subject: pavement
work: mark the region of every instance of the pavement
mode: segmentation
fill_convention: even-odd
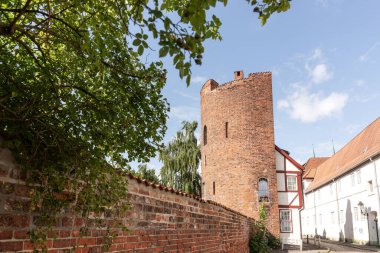
[[[282,253],[286,252],[290,253],[309,252],[316,253],[339,252],[353,253],[360,252],[368,252],[366,253],[375,252],[380,252],[380,247],[378,246],[360,245],[352,243],[332,241],[331,240],[321,239],[320,244],[318,240],[316,241],[316,245],[314,245],[314,240],[312,239],[309,240],[309,244],[308,245],[305,238],[303,244],[303,251],[300,251],[299,246],[286,245],[284,250],[278,249],[280,250],[273,250],[270,252],[277,253]]]

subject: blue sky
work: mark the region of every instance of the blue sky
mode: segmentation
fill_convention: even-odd
[[[169,72],[164,94],[171,106],[165,143],[169,141],[180,127],[183,120],[200,120],[200,105],[199,92],[204,82],[211,78],[221,83],[232,80],[234,71],[243,70],[246,76],[251,72],[269,71],[273,72],[273,85],[275,141],[278,146],[289,151],[292,157],[303,164],[313,153],[313,144],[317,156],[331,156],[333,138],[336,150],[340,148],[380,115],[379,103],[380,95],[380,1],[376,0],[359,1],[355,0],[346,1],[342,0],[293,0],[291,9],[287,12],[273,15],[265,26],[261,26],[256,14],[244,0],[230,0],[226,7],[219,6],[210,12],[219,17],[223,24],[221,30],[223,41],[210,41],[206,43],[203,64],[192,69],[193,74],[191,86],[187,88],[185,82],[179,79],[177,71],[170,66],[171,59],[163,60]],[[156,159],[152,159],[148,166],[156,169],[157,174],[161,165]]]

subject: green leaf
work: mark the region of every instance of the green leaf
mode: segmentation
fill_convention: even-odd
[[[162,47],[159,51],[159,57],[165,57],[167,55],[169,48],[170,47]]]
[[[135,39],[133,42],[134,47],[135,46],[139,46],[141,42],[141,40],[139,39]]]

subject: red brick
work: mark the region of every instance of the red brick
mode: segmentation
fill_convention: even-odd
[[[25,239],[29,238],[29,234],[28,231],[14,231],[14,238],[17,239]]]
[[[13,242],[0,242],[0,252],[9,251],[19,251],[23,249],[23,242],[21,241],[17,241]]]

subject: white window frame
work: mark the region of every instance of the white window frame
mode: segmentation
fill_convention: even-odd
[[[298,191],[298,183],[297,176],[287,176],[287,190],[290,191]],[[289,181],[289,179],[295,179],[295,181],[293,182]]]
[[[373,194],[374,193],[373,182],[374,181],[370,180],[368,182],[368,194]]]
[[[360,169],[356,171],[357,184],[361,184],[361,170]]]
[[[280,232],[283,233],[291,233],[293,232],[292,215],[291,209],[280,209]]]

